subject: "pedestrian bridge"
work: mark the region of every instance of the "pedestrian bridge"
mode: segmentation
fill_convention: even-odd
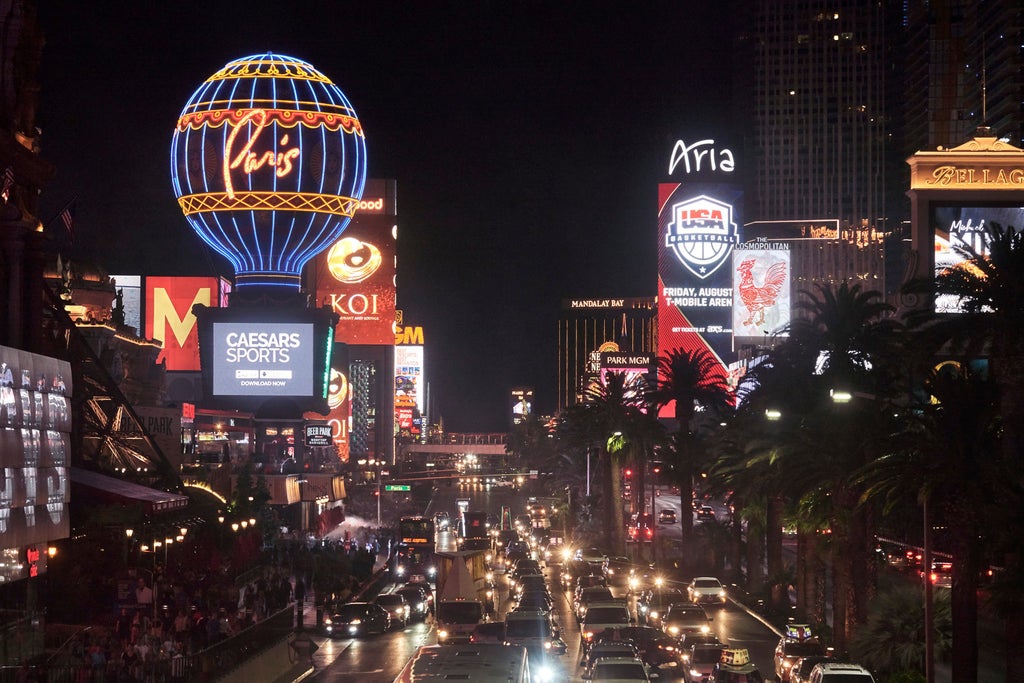
[[[440,436],[432,437],[425,443],[417,442],[400,444],[400,452],[404,455],[420,454],[477,455],[505,455],[508,438],[508,433],[448,433]]]

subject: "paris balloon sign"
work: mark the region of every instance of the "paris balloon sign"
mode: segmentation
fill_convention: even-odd
[[[234,60],[212,75],[193,94],[179,115],[171,143],[171,172],[173,188],[182,211],[198,235],[234,267],[237,289],[277,287],[299,291],[302,268],[309,260],[338,240],[360,204],[366,175],[366,148],[362,126],[349,100],[338,86],[306,61],[269,53]]]

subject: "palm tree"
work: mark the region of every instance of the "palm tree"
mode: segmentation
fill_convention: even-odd
[[[802,292],[803,298],[797,305],[798,315],[788,328],[789,337],[771,355],[785,360],[778,365],[812,370],[812,377],[804,377],[797,386],[808,394],[798,398],[799,420],[785,438],[781,459],[790,499],[799,500],[811,494],[827,506],[827,515],[832,536],[833,608],[836,648],[843,651],[855,625],[866,619],[868,600],[873,591],[873,518],[868,507],[862,504],[862,487],[850,475],[872,460],[884,445],[889,429],[888,400],[899,393],[900,366],[895,360],[901,326],[891,316],[893,310],[877,291],[862,291],[860,285],[843,282],[833,288],[818,286],[816,292]],[[841,392],[859,397],[857,401],[838,407],[828,397]]]
[[[692,496],[694,475],[697,466],[698,448],[694,420],[698,408],[709,411],[725,412],[731,401],[731,395],[719,362],[710,352],[703,348],[693,350],[679,349],[670,350],[667,355],[658,359],[659,375],[656,387],[648,395],[651,402],[660,407],[674,404],[674,415],[678,429],[674,467],[678,479],[684,511],[680,516],[681,536],[683,551],[682,565],[686,573],[692,572],[693,518],[687,509],[686,500]]]
[[[598,450],[604,501],[607,543],[613,554],[623,555],[625,551],[625,530],[623,521],[622,469],[631,451],[638,441],[634,436],[643,427],[645,402],[643,387],[637,380],[629,380],[624,373],[607,372],[604,383],[589,388],[585,393],[583,402],[570,407],[561,425],[561,437],[567,442]]]
[[[924,292],[955,297],[960,305],[960,314],[936,315],[930,307],[916,310],[908,316],[908,322],[920,331],[922,342],[932,342],[926,349],[937,354],[941,351],[967,358],[988,358],[990,374],[998,387],[997,399],[1002,428],[999,440],[999,458],[1008,475],[1000,486],[1006,510],[1020,510],[1024,505],[1024,474],[1021,469],[1024,434],[1024,338],[1020,332],[1024,327],[1024,233],[1018,228],[988,222],[983,250],[969,245],[955,247],[964,262],[937,275],[934,281],[921,280],[910,283],[905,290],[912,295]],[[1003,527],[1006,552],[1004,580],[1013,584],[999,586],[994,594],[1017,597],[1001,607],[1005,617],[1007,642],[1018,642],[1024,635],[1024,605],[1019,598],[1024,592],[1024,555],[1021,551],[1020,527]],[[1013,671],[1015,651],[1007,647],[1007,671]]]
[[[892,453],[878,459],[865,469],[863,479],[868,485],[865,496],[880,495],[891,505],[910,493],[920,502],[930,503],[936,514],[936,523],[947,527],[950,546],[954,558],[952,584],[953,649],[952,672],[954,680],[972,683],[977,680],[978,649],[977,632],[978,617],[977,594],[983,563],[982,534],[991,525],[984,514],[1004,474],[991,454],[997,445],[996,386],[988,378],[971,372],[966,364],[957,367],[947,364],[934,372],[924,386],[932,399],[913,412]]]

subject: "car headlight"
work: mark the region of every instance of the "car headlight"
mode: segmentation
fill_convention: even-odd
[[[545,640],[544,643],[544,649],[549,650],[551,649],[552,645],[551,641]]]
[[[400,565],[395,567],[396,574],[400,576],[404,574],[405,570],[403,566]]]
[[[438,630],[438,636],[439,640],[443,640],[447,638],[449,634],[447,630]]]
[[[485,576],[486,580],[486,581],[490,582],[493,581],[493,573],[491,572],[487,572]]]
[[[437,571],[435,567],[429,567],[427,571],[428,575],[432,576],[436,575]]]
[[[668,631],[673,635],[678,635],[679,631],[679,627],[674,625],[668,627]]]
[[[420,611],[424,611],[426,608],[426,604],[422,602],[417,604],[417,609]]]
[[[655,619],[656,619],[659,617],[659,613],[656,611],[652,611],[650,614],[650,618]]]
[[[356,618],[356,619],[351,620],[350,625],[359,625],[362,623],[361,619]]]
[[[614,575],[615,572],[614,569],[610,568],[606,572],[610,575]]]
[[[723,600],[727,599],[726,598],[726,592],[725,590],[721,590],[719,593],[719,597]]]
[[[700,677],[702,676],[702,672],[700,670],[696,669],[691,669],[690,671],[690,675],[695,678]]]
[[[537,670],[536,680],[540,683],[547,683],[554,679],[554,672],[550,666],[544,665]]]
[[[592,639],[595,634],[591,631],[588,631],[584,633],[584,638],[588,641]]]
[[[704,634],[708,634],[710,631],[710,627],[707,625],[702,625],[700,629],[701,633]]]

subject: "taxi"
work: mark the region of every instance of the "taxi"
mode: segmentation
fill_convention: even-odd
[[[791,675],[794,664],[801,658],[822,656],[826,655],[826,650],[814,634],[809,624],[788,624],[786,629],[775,650],[774,659],[775,676],[781,681],[787,683],[791,680]]]

